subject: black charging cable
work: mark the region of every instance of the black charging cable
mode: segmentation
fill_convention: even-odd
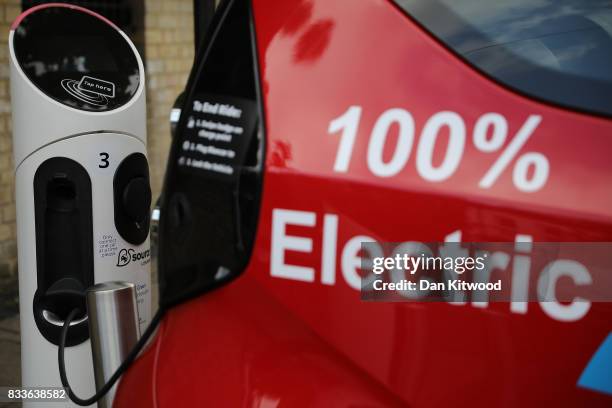
[[[65,366],[64,353],[67,335],[71,321],[80,313],[80,309],[74,308],[68,315],[64,322],[61,332],[58,349],[58,362],[60,377],[62,385],[67,391],[69,398],[76,404],[82,406],[87,406],[96,402],[106,394],[111,389],[118,379],[129,366],[133,362],[156,329],[164,313],[163,309],[158,310],[152,319],[148,327],[128,355],[108,381],[91,397],[87,399],[82,399],[75,395],[68,382]]]

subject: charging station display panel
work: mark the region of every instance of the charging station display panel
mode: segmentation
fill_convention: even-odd
[[[26,14],[15,29],[14,40],[14,49],[19,65],[31,82],[46,95],[63,104],[78,109],[89,111],[106,111],[115,109],[129,102],[137,92],[140,82],[140,72],[138,62],[133,49],[117,28],[110,23],[97,16],[67,7],[50,7],[30,14]]]

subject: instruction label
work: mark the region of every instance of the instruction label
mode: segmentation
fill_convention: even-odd
[[[256,115],[256,105],[254,101],[240,98],[207,94],[197,94],[190,106],[185,108],[186,122],[179,144],[176,158],[179,169],[200,175],[205,174],[215,178],[227,179],[237,176],[255,129]]]
[[[117,252],[117,238],[110,234],[104,234],[98,241],[98,253],[101,258],[112,257],[116,256]]]

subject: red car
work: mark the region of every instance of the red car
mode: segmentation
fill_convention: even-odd
[[[375,255],[363,250],[362,242],[611,242],[612,238],[612,7],[608,1],[348,0],[229,0],[220,7],[191,73],[166,175],[159,230],[160,306],[167,311],[152,344],[121,379],[115,407],[202,407],[585,406],[612,406],[612,304],[575,298],[562,301],[452,302],[362,302],[363,259]],[[508,272],[538,275],[525,255],[514,254],[505,262]],[[597,280],[588,274],[568,276],[573,289]]]

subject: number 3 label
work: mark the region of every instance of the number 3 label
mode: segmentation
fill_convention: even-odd
[[[100,154],[99,152],[100,161],[99,168],[105,168],[109,167],[109,154],[105,152],[101,152]]]

